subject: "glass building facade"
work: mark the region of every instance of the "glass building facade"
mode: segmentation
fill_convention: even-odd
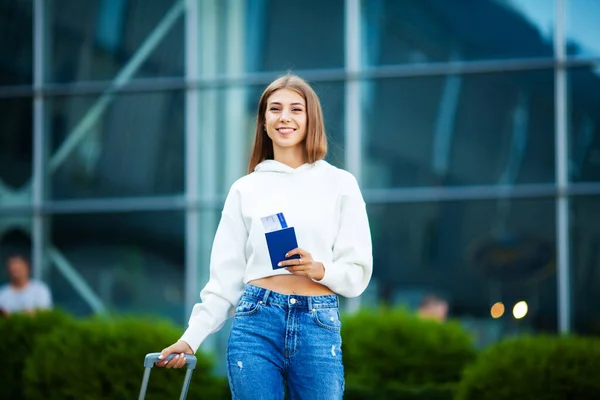
[[[113,312],[161,315],[183,325],[208,276],[209,251],[228,186],[246,172],[258,99],[266,83],[290,70],[311,82],[322,100],[330,146],[327,161],[352,172],[361,184],[368,207],[374,246],[374,276],[364,296],[344,303],[347,309],[385,304],[415,307],[426,294],[436,293],[448,300],[450,316],[464,321],[483,344],[519,332],[557,332],[600,333],[600,159],[600,2],[591,0],[221,0],[0,0],[0,255],[18,251],[31,255],[34,276],[50,284],[56,305],[78,315]],[[513,319],[512,306],[526,300],[530,310],[523,320]],[[228,333],[226,328],[207,342],[206,349],[222,347]],[[496,301],[505,304],[506,314],[494,320],[489,310]]]

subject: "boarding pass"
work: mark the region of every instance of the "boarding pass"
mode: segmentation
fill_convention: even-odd
[[[287,228],[288,226],[283,213],[279,213],[260,218],[262,222],[266,233],[272,232],[283,229]]]

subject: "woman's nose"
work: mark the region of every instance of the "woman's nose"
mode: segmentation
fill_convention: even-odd
[[[288,111],[284,109],[281,114],[281,120],[284,121],[289,121],[290,117],[289,115],[289,111]]]

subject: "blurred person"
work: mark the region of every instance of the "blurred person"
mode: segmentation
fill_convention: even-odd
[[[446,321],[448,312],[448,302],[445,300],[435,295],[427,295],[422,300],[416,313],[421,317],[427,319],[432,319],[437,321],[442,322]]]
[[[22,312],[31,314],[35,314],[36,310],[52,308],[52,298],[51,293],[46,284],[40,281],[30,279],[30,268],[29,263],[26,257],[20,254],[16,254],[9,257],[6,263],[10,282],[0,288],[0,313],[4,316],[8,316],[13,313]]]
[[[272,82],[263,92],[258,106],[254,145],[247,174],[232,185],[227,196],[212,247],[209,281],[200,294],[201,302],[194,306],[187,328],[179,341],[163,350],[158,365],[178,369],[185,365],[185,354],[194,354],[208,335],[220,330],[227,318],[233,316],[226,357],[230,388],[234,400],[259,399],[283,399],[286,392],[289,399],[342,399],[344,388],[344,371],[342,359],[338,296],[356,297],[366,289],[372,274],[372,245],[365,203],[356,180],[351,174],[324,161],[327,145],[320,101],[312,88],[301,78],[289,74]],[[295,230],[299,247],[290,250],[276,267],[272,266],[265,234],[262,217],[274,215],[281,212]],[[176,354],[170,362],[164,358],[171,354]]]

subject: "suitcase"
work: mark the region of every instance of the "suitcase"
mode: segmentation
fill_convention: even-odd
[[[144,400],[146,393],[151,369],[153,368],[155,363],[159,361],[159,357],[161,353],[150,353],[145,356],[144,365],[145,369],[143,377],[142,384],[139,396],[139,400]],[[196,366],[197,360],[195,356],[186,354],[186,366],[187,368],[181,393],[180,400],[186,399],[192,373]],[[171,360],[176,354],[172,354],[166,359]]]

